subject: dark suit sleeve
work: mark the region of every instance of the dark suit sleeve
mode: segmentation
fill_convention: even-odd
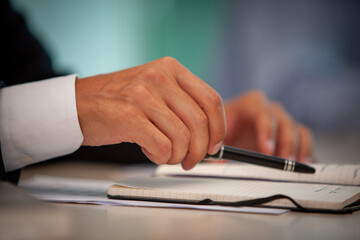
[[[6,0],[1,0],[0,25],[2,30],[1,51],[2,62],[1,67],[1,81],[4,81],[7,86],[33,81],[51,78],[59,75],[53,70],[50,59],[44,48],[34,36],[30,32],[25,22],[24,17],[12,9],[11,4]]]
[[[53,70],[50,59],[46,52],[39,42],[31,35],[22,16],[13,10],[8,0],[2,0],[0,3],[0,28],[2,32],[1,43],[0,45],[2,62],[0,66],[1,71],[0,80],[0,87],[9,86],[22,83],[59,76]],[[0,180],[7,180],[16,183],[18,182],[20,175],[20,170],[6,173],[0,148]]]
[[[6,173],[4,168],[4,164],[1,153],[1,147],[0,149],[0,156],[1,160],[0,167],[0,180],[7,180],[7,178]]]
[[[1,160],[0,167],[0,180],[3,180],[15,183],[16,184],[18,183],[20,176],[21,170],[17,170],[10,172],[6,173],[4,166],[4,162],[3,161],[1,151],[1,147],[0,150],[0,156]]]
[[[16,170],[8,173],[6,173],[3,160],[2,158],[1,145],[0,147],[0,180],[6,180],[14,183],[17,184],[19,180],[21,171],[20,170]],[[0,88],[4,87],[5,85],[1,80],[0,83]]]

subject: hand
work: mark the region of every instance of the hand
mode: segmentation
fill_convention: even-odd
[[[79,121],[84,137],[83,145],[99,146],[124,142],[137,143],[148,158],[158,164],[176,164],[181,162],[184,169],[190,169],[203,159],[206,153],[214,154],[219,150],[226,133],[225,117],[222,101],[218,93],[171,57],[165,57],[155,61],[136,67],[117,72],[80,79],[76,80],[76,97]]]
[[[236,98],[225,104],[225,108],[228,132],[224,141],[224,144],[272,155],[276,155],[280,157],[295,160],[302,162],[312,162],[312,139],[311,134],[308,128],[294,121],[280,104],[275,102],[269,102],[264,94],[258,91],[251,91],[244,95]]]

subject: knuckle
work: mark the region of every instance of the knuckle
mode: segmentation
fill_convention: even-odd
[[[147,81],[150,81],[154,83],[164,84],[168,79],[167,75],[166,74],[162,69],[154,68],[146,68],[142,73],[143,78]]]
[[[211,91],[210,92],[208,102],[213,106],[218,106],[222,104],[222,100],[219,94],[214,90],[213,90]]]
[[[182,145],[183,145],[187,146],[190,141],[191,134],[190,133],[189,129],[185,126],[182,127],[181,126],[177,132],[177,139],[181,144]]]
[[[140,74],[143,78],[147,80],[157,78],[159,74],[160,70],[158,68],[148,67],[144,69],[143,69]]]
[[[259,106],[263,107],[267,107],[268,105],[268,100],[265,93],[263,91],[256,89],[254,90],[252,90],[247,93],[245,93],[244,97],[245,101],[249,101],[247,102],[255,106],[259,107]]]
[[[257,99],[262,100],[266,99],[266,97],[265,93],[261,90],[255,89],[256,90],[252,90],[247,94],[250,96]]]
[[[142,104],[145,102],[149,102],[152,98],[153,95],[146,84],[146,83],[139,81],[132,83],[131,85],[126,88],[126,91],[124,95],[124,98],[127,102],[137,104],[137,105]]]
[[[179,64],[179,63],[175,58],[168,56],[164,56],[166,57],[162,57],[160,60],[163,64],[167,65],[167,64],[172,66],[175,65],[175,66]]]
[[[145,84],[140,82],[140,83],[133,84],[131,87],[132,93],[138,96],[145,97],[146,97],[151,94],[150,93],[150,92],[148,88]]]
[[[281,103],[277,101],[273,101],[271,104],[274,109],[278,111],[283,111],[283,107]]]
[[[168,162],[170,154],[171,154],[172,145],[170,141],[171,140],[166,139],[162,139],[157,142],[157,151],[158,155],[155,160],[156,163],[159,164],[164,164]]]
[[[203,126],[207,126],[208,122],[207,116],[206,115],[202,110],[198,110],[194,115],[194,119],[195,125],[196,127]]]

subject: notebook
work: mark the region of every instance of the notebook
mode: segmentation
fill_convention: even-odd
[[[230,206],[257,206],[287,208],[300,211],[317,212],[348,213],[359,209],[360,201],[360,165],[335,165],[315,164],[316,174],[293,173],[245,164],[237,164],[227,163],[223,164],[203,163],[188,171],[181,170],[181,166],[162,165],[158,167],[154,176],[148,177],[139,177],[125,180],[111,186],[108,190],[108,197],[115,199],[126,199],[205,204],[212,204]]]
[[[235,163],[219,164],[201,163],[194,168],[188,171],[184,171],[179,165],[161,165],[157,167],[155,175],[160,176],[160,175],[175,176],[200,176],[245,179],[276,181],[298,182],[319,183],[349,185],[360,186],[360,164],[309,164],[316,170],[315,174],[309,174],[281,171],[275,169],[247,164]]]

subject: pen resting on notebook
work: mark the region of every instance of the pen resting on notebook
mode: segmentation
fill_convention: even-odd
[[[274,168],[286,171],[304,173],[315,173],[315,169],[307,165],[297,162],[286,159],[281,158],[258,153],[237,148],[226,146],[221,146],[219,152],[213,155],[208,155],[204,158],[207,160],[218,160],[225,159],[237,161],[252,164],[258,165],[266,167]]]

